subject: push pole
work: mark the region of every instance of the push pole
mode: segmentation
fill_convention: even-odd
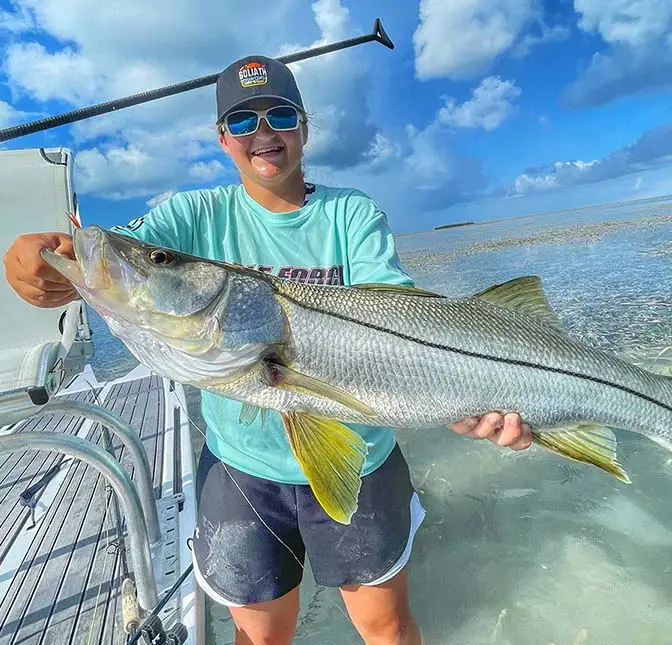
[[[199,88],[216,83],[219,73],[217,73],[110,101],[0,130],[0,142],[8,141],[31,134],[122,109]],[[381,21],[377,18],[374,24],[373,31],[369,34],[352,38],[278,57],[277,60],[286,64],[303,60],[347,48],[374,41],[378,42],[390,49],[394,49],[394,45],[383,28]]]

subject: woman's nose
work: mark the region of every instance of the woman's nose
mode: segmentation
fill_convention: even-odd
[[[260,117],[259,129],[258,131],[263,134],[273,134],[273,130],[269,125],[265,117]]]

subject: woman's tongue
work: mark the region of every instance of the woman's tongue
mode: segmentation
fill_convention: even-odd
[[[258,148],[252,155],[251,163],[254,169],[261,175],[270,177],[280,171],[280,166],[284,157],[284,147],[271,145]]]

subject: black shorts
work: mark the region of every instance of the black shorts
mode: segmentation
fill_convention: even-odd
[[[412,486],[407,464],[398,445],[380,467],[363,478],[357,509],[349,525],[342,525],[330,519],[316,500],[309,486],[280,483],[252,476],[220,462],[205,445],[199,462],[196,484],[198,516],[193,545],[195,575],[204,591],[217,602],[231,606],[240,606],[279,598],[297,586],[302,578],[304,558],[307,553],[316,583],[323,586],[336,587],[352,584],[380,584],[400,571],[409,559],[414,535],[425,514]]]

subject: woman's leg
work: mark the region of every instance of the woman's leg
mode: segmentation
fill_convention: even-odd
[[[421,637],[409,607],[407,585],[408,577],[406,569],[411,553],[414,536],[426,514],[413,488],[407,464],[397,445],[385,462],[374,471],[363,478],[358,501],[358,509],[348,526],[334,522],[327,517],[308,489],[299,490],[299,524],[316,582],[320,585],[340,588],[352,621],[367,645],[420,645]]]
[[[299,588],[297,587],[285,595],[275,600],[239,607],[229,607],[236,628],[235,645],[291,645],[295,630],[299,608]]]
[[[389,581],[376,586],[350,585],[342,587],[341,592],[349,615],[355,627],[367,645],[421,645],[420,632],[410,610],[408,598],[408,571],[404,569]]]
[[[196,480],[198,517],[193,543],[194,573],[199,585],[212,600],[229,608],[236,627],[236,645],[289,645],[294,635],[299,603],[299,585],[302,577],[305,549],[297,526],[295,486],[257,478],[221,463],[205,446],[199,464]]]

